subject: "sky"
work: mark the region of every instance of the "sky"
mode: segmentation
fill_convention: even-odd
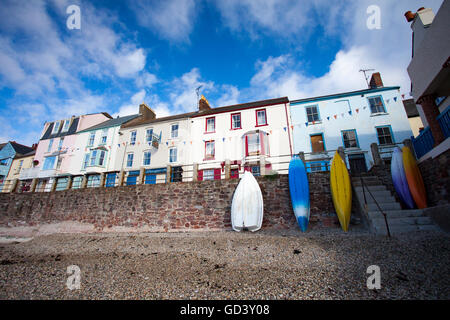
[[[139,104],[144,102],[154,110],[159,117],[196,110],[197,100],[196,87],[207,98],[212,107],[216,107],[286,96],[291,100],[364,89],[368,86],[360,69],[374,69],[380,73],[385,86],[400,86],[401,93],[409,96],[410,82],[406,69],[411,59],[411,29],[404,16],[405,11],[415,11],[422,6],[432,8],[436,14],[443,0],[357,0],[353,1],[297,0],[168,0],[161,1],[127,0],[100,0],[92,1],[70,0],[0,0],[0,142],[12,140],[29,145],[38,141],[45,122],[89,113],[106,112],[114,116],[138,113]],[[72,4],[80,7],[80,29],[68,29],[67,21],[73,12],[66,9]],[[367,22],[374,13],[367,8],[374,5],[380,9],[380,29],[368,29]]]

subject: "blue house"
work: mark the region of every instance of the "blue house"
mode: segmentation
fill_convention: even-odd
[[[348,165],[353,173],[366,172],[374,163],[371,152],[371,144],[376,143],[379,147],[381,157],[385,163],[389,163],[394,147],[412,136],[411,128],[402,101],[399,91],[399,87],[384,87],[379,73],[373,73],[369,88],[363,90],[310,98],[290,101],[290,112],[293,135],[294,153],[304,152],[307,165],[309,171],[324,171],[329,169],[329,163],[335,152],[339,147],[343,147],[346,155]]]
[[[6,143],[0,144],[0,192],[3,188],[3,186],[10,170],[13,159],[17,156],[21,156],[31,152],[35,150],[30,147],[19,144],[14,141],[10,141]]]

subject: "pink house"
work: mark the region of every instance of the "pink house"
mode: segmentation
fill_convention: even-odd
[[[23,171],[20,177],[21,180],[28,180],[35,179],[36,191],[49,191],[53,189],[60,190],[65,189],[67,185],[71,160],[76,152],[83,152],[75,149],[76,141],[78,132],[113,118],[107,113],[95,113],[78,116],[73,116],[70,118],[45,123],[36,151],[32,168]]]

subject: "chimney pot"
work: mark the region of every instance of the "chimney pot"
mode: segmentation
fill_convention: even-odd
[[[384,86],[382,81],[381,76],[379,72],[377,72],[372,74],[371,79],[369,83],[369,89],[373,89],[382,87]]]
[[[412,11],[408,11],[404,14],[408,23],[409,22],[410,22],[414,20],[416,14],[411,12]]]

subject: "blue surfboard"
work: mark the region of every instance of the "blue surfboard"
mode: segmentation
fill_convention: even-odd
[[[394,187],[401,200],[405,203],[408,208],[414,209],[414,202],[411,195],[405,173],[404,169],[402,152],[400,148],[396,147],[393,152],[391,162],[391,174]]]
[[[310,215],[310,207],[309,186],[307,174],[305,166],[303,162],[298,155],[294,155],[289,164],[289,187],[292,205],[297,222],[301,230],[305,232],[308,226]]]

